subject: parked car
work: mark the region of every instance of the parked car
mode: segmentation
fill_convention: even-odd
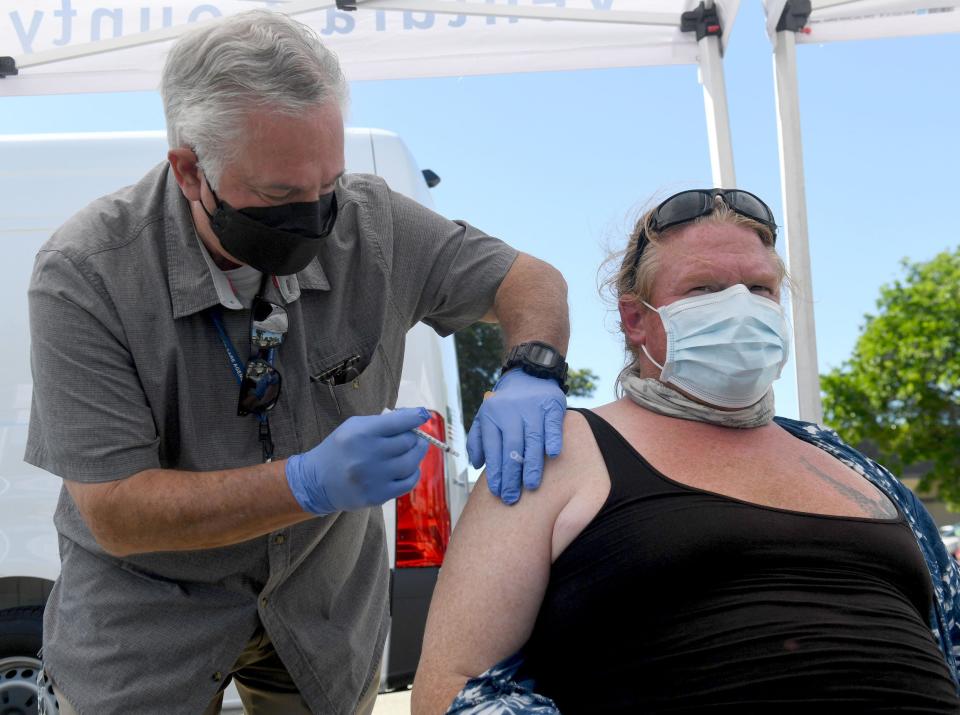
[[[955,558],[960,559],[960,523],[955,524],[940,526],[940,531],[941,537],[948,552]]]
[[[4,369],[0,373],[0,712],[36,712],[37,697],[36,682],[44,603],[60,570],[57,537],[52,520],[62,480],[23,462],[31,399],[27,288],[36,252],[58,226],[89,201],[134,182],[166,155],[166,134],[159,132],[0,136],[0,234],[4,247],[4,260],[0,264],[0,279],[7,296],[3,304],[6,344]],[[423,429],[454,446],[456,457],[431,446],[421,466],[421,479],[413,493],[383,505],[390,562],[392,623],[381,673],[381,690],[400,688],[411,683],[419,656],[426,613],[450,532],[469,496],[468,470],[453,336],[443,338],[421,323],[408,332],[397,406],[428,406],[433,416]],[[378,174],[395,190],[433,208],[429,187],[439,181],[432,171],[421,172],[399,135],[376,129],[348,129],[346,135],[346,165],[349,172]],[[224,700],[224,712],[240,708],[239,698],[232,686]]]

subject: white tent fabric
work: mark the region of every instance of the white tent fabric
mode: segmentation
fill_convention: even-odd
[[[694,33],[680,31],[680,15],[698,4],[697,0],[361,0],[356,11],[339,10],[332,0],[110,0],[18,0],[13,11],[0,15],[0,56],[14,56],[20,74],[0,80],[0,96],[156,89],[166,51],[178,35],[195,24],[258,7],[270,7],[311,25],[339,56],[349,80],[385,79],[675,64],[697,64],[701,51]],[[727,38],[740,0],[715,0]]]
[[[803,32],[796,34],[796,44],[815,44],[839,41],[960,32],[960,2],[955,0],[850,0],[813,0],[811,13]],[[776,32],[776,27],[787,0],[766,0],[768,34],[773,39]]]

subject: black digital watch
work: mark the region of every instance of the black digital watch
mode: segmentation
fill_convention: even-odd
[[[569,389],[567,382],[568,366],[563,355],[551,345],[537,341],[530,341],[516,345],[510,350],[502,367],[501,374],[513,368],[518,367],[526,373],[539,378],[550,378],[556,380],[565,395]]]

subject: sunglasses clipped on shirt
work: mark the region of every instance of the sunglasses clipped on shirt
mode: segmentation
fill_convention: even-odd
[[[776,225],[772,211],[759,197],[747,191],[735,189],[696,189],[684,191],[673,195],[662,202],[654,209],[650,222],[650,228],[658,233],[673,227],[696,220],[697,218],[711,214],[715,208],[715,197],[719,196],[730,210],[740,215],[758,222],[770,229],[776,242]],[[645,230],[641,230],[632,269],[636,269],[643,251],[649,243]]]
[[[285,309],[281,306],[258,297],[254,301],[251,311],[250,343],[250,358],[247,363],[241,384],[238,405],[238,415],[242,416],[250,414],[262,415],[273,408],[279,399],[282,382],[281,375],[272,364],[276,348],[281,344],[288,327],[288,317]]]

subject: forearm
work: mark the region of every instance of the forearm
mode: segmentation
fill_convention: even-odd
[[[308,519],[314,516],[303,511],[290,492],[284,470],[286,460],[236,469],[206,472],[193,472],[159,469],[146,470],[126,479],[93,485],[66,481],[68,490],[77,502],[98,543],[112,555],[123,556],[138,553],[214,548],[241,542]]]
[[[569,314],[567,302],[567,285],[560,272],[545,262],[521,253],[505,277],[497,293],[493,309],[486,317],[500,323],[507,347],[531,340],[546,342],[566,354],[569,341]]]

